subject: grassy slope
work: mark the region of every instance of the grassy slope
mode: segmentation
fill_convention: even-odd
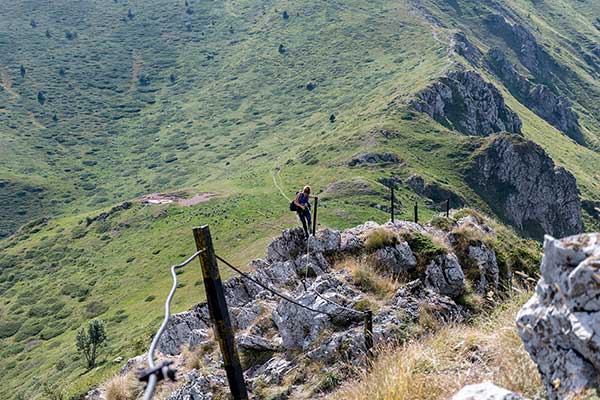
[[[0,321],[15,319],[24,324],[15,336],[3,340],[0,369],[7,379],[0,396],[36,396],[31,376],[68,384],[68,392],[80,392],[118,368],[109,362],[86,374],[73,354],[73,332],[95,311],[106,309],[99,317],[107,321],[111,340],[102,360],[141,353],[161,314],[160,302],[170,284],[165,268],[193,251],[190,229],[194,224],[211,223],[219,250],[241,264],[262,253],[270,236],[296,221],[273,183],[276,166],[282,170],[275,178],[288,194],[307,181],[320,190],[335,181],[365,182],[370,189],[365,194],[325,195],[319,213],[323,224],[341,229],[369,219],[384,221],[388,216],[370,205],[386,203],[386,189],[375,179],[393,174],[406,178],[412,171],[448,185],[478,208],[487,208],[460,178],[461,166],[468,158],[471,139],[450,132],[422,117],[409,116],[390,102],[405,99],[450,67],[444,31],[436,31],[408,6],[389,1],[315,2],[190,2],[193,13],[187,14],[183,3],[154,2],[143,5],[84,1],[76,5],[61,1],[43,5],[31,2],[5,5],[2,21],[8,21],[0,33],[0,68],[11,76],[10,90],[0,89],[1,180],[15,182],[16,189],[2,192],[7,204],[24,203],[22,216],[5,207],[11,228],[37,215],[65,215],[32,232],[24,232],[2,242]],[[552,156],[576,175],[584,196],[598,198],[597,154],[572,142],[505,94],[508,102],[524,119],[524,134],[544,146]],[[85,237],[73,239],[73,232],[88,215],[97,215],[103,207],[150,192],[185,188],[191,192],[218,191],[222,197],[191,208],[178,207],[134,208],[111,217],[110,224],[91,224]],[[379,150],[394,151],[406,162],[400,167],[348,169],[343,162],[354,153]],[[203,296],[192,268],[181,276],[185,285],[178,293],[175,311],[185,310]],[[398,193],[403,218],[410,218],[415,195],[403,186]],[[23,187],[43,187],[48,201],[23,202]],[[68,282],[91,290],[82,301],[60,292]],[[44,305],[51,299],[64,306],[54,315],[36,316],[35,305]],[[43,107],[37,101],[37,90],[46,90],[49,98]],[[78,39],[69,42],[64,36],[64,30],[78,31]],[[542,11],[538,18],[549,26],[554,22]],[[376,133],[381,128],[394,133],[388,139]],[[25,79],[19,77],[20,63],[28,67]],[[54,366],[62,358],[67,366],[59,372]],[[142,74],[149,76],[149,85],[139,85]],[[304,88],[309,81],[317,84],[313,92]],[[472,28],[481,42],[488,36]],[[286,54],[277,53],[278,44],[285,44]],[[287,22],[280,17],[283,9],[291,15]],[[131,21],[125,18],[130,7],[135,15]],[[336,114],[336,124],[328,123],[329,114]],[[456,17],[441,13],[445,21]],[[31,17],[39,26],[30,28]],[[57,72],[64,65],[64,78]],[[152,294],[157,300],[144,302]]]

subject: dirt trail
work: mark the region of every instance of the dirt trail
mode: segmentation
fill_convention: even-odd
[[[205,192],[199,193],[191,197],[183,197],[185,193],[154,193],[145,195],[140,198],[141,203],[147,205],[156,205],[176,203],[182,206],[187,207],[206,202],[217,196],[219,194],[212,192]]]
[[[12,87],[12,80],[10,74],[6,71],[2,71],[1,76],[1,81],[0,86],[8,93],[14,97],[18,99],[19,95]]]

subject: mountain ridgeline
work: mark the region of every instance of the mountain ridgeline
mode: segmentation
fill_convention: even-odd
[[[417,202],[420,221],[429,221],[445,209],[448,198],[452,208],[470,207],[492,216],[525,238],[541,241],[546,233],[558,237],[600,228],[600,3],[596,1],[460,0],[239,1],[185,0],[132,2],[128,0],[57,2],[3,2],[0,17],[0,346],[1,398],[48,398],[46,391],[59,389],[75,399],[121,367],[109,360],[143,354],[160,320],[162,299],[170,284],[165,268],[194,251],[191,226],[209,224],[218,250],[243,266],[260,254],[270,238],[298,221],[287,209],[288,198],[308,182],[319,197],[319,225],[341,230],[372,220],[384,224],[390,217],[390,186],[394,186],[396,220],[412,220]],[[73,344],[78,329],[94,317],[106,322],[107,340],[98,367],[85,373]],[[186,311],[204,295],[197,271],[183,273],[174,311]]]

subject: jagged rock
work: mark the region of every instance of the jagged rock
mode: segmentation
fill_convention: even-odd
[[[365,153],[363,154],[355,155],[348,161],[348,165],[352,167],[356,166],[369,165],[396,164],[401,163],[401,159],[395,154],[391,153]]]
[[[465,386],[449,400],[527,400],[518,394],[499,387],[490,382],[484,382],[484,383]]]
[[[341,243],[341,236],[340,232],[332,229],[325,228],[317,232],[315,236],[311,236],[308,241],[308,247],[311,251],[315,251],[320,252],[326,255],[334,254],[340,251]]]
[[[313,344],[321,333],[332,324],[343,326],[349,324],[361,315],[351,310],[354,300],[359,297],[359,293],[343,282],[332,275],[324,275],[318,277],[306,291],[301,296],[293,296],[299,303],[328,314],[316,313],[291,303],[285,300],[281,301],[273,312],[273,318],[282,339],[283,347],[287,349],[306,349]],[[342,309],[329,301],[348,307],[350,309]]]
[[[548,87],[541,84],[533,84],[529,80],[519,73],[515,67],[509,60],[502,50],[493,47],[486,55],[486,61],[505,84],[512,94],[524,104],[531,109],[539,116],[555,127],[568,135],[575,140],[581,143],[583,139],[579,126],[578,118],[572,108],[570,101],[566,97],[558,96]]]
[[[328,262],[323,255],[323,253],[319,252],[311,251],[304,254],[297,258],[295,262],[296,272],[298,276],[303,277],[313,277],[318,276],[323,274],[329,270],[330,266]]]
[[[287,360],[278,356],[274,356],[252,373],[252,375],[256,377],[260,376],[263,384],[272,385],[278,385],[282,383],[283,379],[289,372],[298,366],[292,361]]]
[[[279,344],[256,335],[248,334],[241,334],[236,336],[236,342],[239,347],[244,350],[248,350],[261,352],[266,351],[280,351],[281,349]]]
[[[588,388],[597,387],[600,383],[598,378],[600,371],[600,280],[600,234],[596,233],[569,237],[561,240],[546,236],[544,243],[544,255],[541,267],[541,278],[538,282],[534,296],[523,306],[517,317],[517,326],[521,337],[529,354],[537,365],[550,400],[565,399]]]
[[[485,235],[495,237],[496,235],[494,229],[482,221],[479,221],[475,216],[469,215],[458,219],[456,223],[458,227],[468,226],[471,228],[477,229],[480,232]],[[456,212],[455,210],[452,210],[449,216],[453,217]]]
[[[214,397],[211,388],[215,386],[224,386],[227,384],[225,376],[218,374],[206,374],[200,375],[198,371],[194,370],[185,375],[185,381],[184,385],[172,393],[167,400],[212,400]]]
[[[189,311],[170,316],[170,320],[158,343],[158,350],[164,354],[173,355],[179,354],[182,348],[186,346],[193,347],[204,341],[209,337],[208,332],[209,327],[205,321],[201,318],[197,312],[193,311]]]
[[[476,246],[472,245],[468,247],[467,256],[476,263],[480,273],[480,280],[476,288],[479,293],[484,293],[489,286],[492,290],[497,290],[499,285],[499,268],[497,262],[496,255],[493,249],[488,248],[484,243]]]
[[[478,63],[482,57],[482,54],[478,47],[471,43],[463,32],[456,32],[453,37],[454,43],[454,47],[455,51],[469,61],[474,64]]]
[[[326,364],[330,365],[340,360],[340,359],[353,362],[355,364],[359,364],[364,361],[366,353],[364,331],[363,326],[340,332],[334,332],[331,336],[327,337],[321,345],[307,353],[307,357],[312,360],[316,360]]]
[[[456,297],[462,294],[465,289],[465,280],[463,271],[455,254],[451,253],[438,256],[430,262],[425,271],[425,284],[441,294],[452,297]]]
[[[491,139],[475,153],[471,167],[467,173],[467,178],[476,190],[499,215],[503,216],[506,221],[528,235],[541,239],[544,233],[561,236],[582,232],[581,208],[576,181],[572,174],[560,167],[556,167],[552,160],[541,147],[534,143],[516,136],[500,135]]]
[[[486,21],[491,28],[490,31],[502,37],[510,47],[512,46],[522,64],[534,74],[539,76],[547,69],[546,62],[548,56],[545,52],[539,45],[533,34],[524,26],[517,24],[510,24],[502,15],[492,14],[488,16]]]
[[[359,251],[364,248],[364,241],[366,236],[368,232],[380,226],[377,223],[372,221],[368,221],[361,225],[348,229],[344,230],[341,234],[341,239],[340,250],[345,253],[351,253]]]
[[[304,236],[304,233],[301,227],[285,230],[282,234],[269,244],[267,248],[267,254],[266,261],[273,263],[277,261],[282,262],[292,260],[306,250],[306,240]]]
[[[293,261],[278,262],[269,263],[263,260],[254,260],[251,265],[255,270],[257,276],[261,282],[271,283],[276,286],[287,286],[297,282],[297,277],[296,268]]]
[[[144,355],[140,355],[130,359],[119,369],[119,376],[123,376],[130,372],[134,370],[142,370],[146,364],[147,358],[145,353]]]
[[[506,106],[502,95],[494,85],[483,80],[481,76],[474,71],[453,72],[419,92],[412,104],[417,111],[424,112],[437,121],[465,134],[484,136],[503,131],[520,134],[522,124],[520,118]]]
[[[407,242],[404,241],[394,246],[388,246],[377,250],[372,256],[375,265],[381,270],[395,275],[399,275],[413,270],[416,266],[416,259]]]
[[[421,280],[417,279],[406,284],[396,292],[390,304],[390,309],[380,313],[374,317],[375,333],[376,339],[379,339],[378,332],[381,332],[381,339],[385,339],[387,333],[405,325],[409,321],[418,321],[422,306],[426,306],[436,319],[442,322],[452,322],[456,323],[465,321],[468,317],[468,311],[463,307],[456,304],[453,300],[429,287]],[[398,311],[402,311],[402,314],[398,315]]]

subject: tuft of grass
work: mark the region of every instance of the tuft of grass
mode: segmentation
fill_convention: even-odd
[[[348,382],[328,398],[334,399],[361,400],[367,398],[374,400],[439,400],[446,399],[465,385],[489,380],[501,386],[531,398],[542,398],[544,393],[543,387],[536,367],[525,350],[515,326],[514,319],[517,312],[531,294],[527,293],[511,299],[502,305],[491,315],[478,320],[472,325],[460,325],[443,327],[429,337],[406,343],[401,346],[382,349],[369,372],[359,373],[359,381]]]
[[[430,225],[441,230],[446,232],[451,231],[455,223],[455,220],[451,218],[448,218],[444,216],[435,216],[429,221],[429,225]]]
[[[384,228],[379,228],[370,232],[365,242],[365,248],[369,251],[374,251],[385,247],[397,245],[399,242],[398,236],[393,232]]]
[[[417,260],[417,271],[424,271],[426,267],[432,259],[438,256],[448,254],[450,250],[445,244],[438,240],[427,235],[416,232],[414,233],[406,233],[402,235],[401,239],[405,240],[415,255]]]
[[[336,265],[336,268],[342,269],[346,269],[351,275],[355,284],[360,287],[362,291],[374,294],[378,298],[382,300],[390,298],[398,290],[398,281],[390,276],[385,276],[378,273],[368,263],[360,261],[356,259],[346,259]]]
[[[110,379],[105,385],[106,395],[106,400],[136,400],[141,393],[142,388],[134,377],[130,375],[124,376],[116,376]]]

